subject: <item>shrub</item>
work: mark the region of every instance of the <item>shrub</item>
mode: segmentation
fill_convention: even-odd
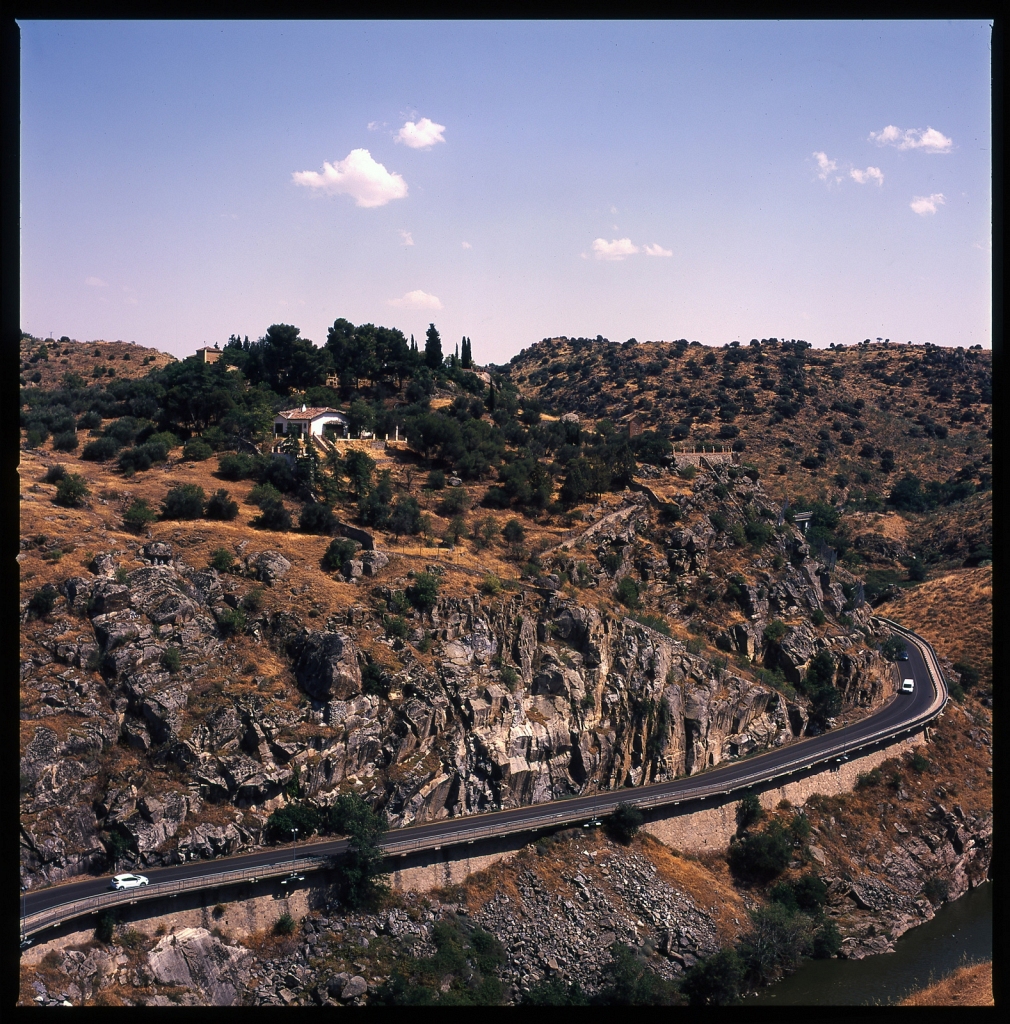
[[[112,942],[115,928],[118,922],[118,916],[116,912],[112,910],[108,910],[98,915],[96,920],[95,935],[96,940],[108,945]]]
[[[414,536],[422,531],[422,524],[420,506],[415,498],[408,496],[399,496],[392,509],[389,519],[388,528],[398,537],[405,534]]]
[[[757,521],[753,521],[747,523],[744,529],[745,536],[755,550],[759,550],[774,537],[774,529],[770,524]]]
[[[297,835],[303,839],[325,828],[325,819],[323,813],[311,805],[299,802],[291,802],[273,812],[267,820],[267,834],[272,840],[281,842],[292,841],[293,831],[297,829]]]
[[[151,508],[146,500],[138,498],[134,500],[123,514],[123,521],[126,528],[138,533],[144,529],[157,518],[155,511]]]
[[[932,905],[939,905],[947,900],[949,893],[949,884],[947,880],[940,876],[932,876],[924,883],[922,891]]]
[[[384,617],[384,623],[387,635],[396,639],[404,639],[408,634],[408,624],[402,617],[394,615],[388,615]]]
[[[483,593],[489,596],[494,596],[501,592],[502,587],[500,579],[495,574],[489,574],[485,576],[481,586]]]
[[[89,410],[82,415],[77,421],[76,426],[76,430],[91,429],[96,429],[101,426],[102,418],[98,412],[93,410]]]
[[[161,657],[161,664],[164,669],[171,673],[177,673],[181,666],[181,653],[178,647],[168,647],[163,653]]]
[[[270,530],[281,532],[290,530],[292,525],[290,515],[280,499],[266,499],[260,506],[261,514],[251,521],[251,525],[259,529]]]
[[[235,562],[235,558],[228,549],[222,547],[215,549],[212,553],[210,563],[210,567],[220,572],[226,572],[230,570]]]
[[[209,458],[214,454],[213,449],[208,443],[201,438],[195,437],[187,441],[183,448],[183,458],[187,461],[204,461]]]
[[[436,603],[438,591],[438,579],[432,573],[418,573],[413,585],[407,589],[407,595],[412,604],[421,611],[429,611]]]
[[[440,469],[435,469],[429,472],[427,479],[427,486],[433,490],[441,490],[445,488],[446,479],[444,471]]]
[[[223,479],[231,481],[238,481],[251,478],[256,474],[258,467],[257,460],[249,455],[240,453],[220,456],[218,463],[218,475]]]
[[[53,610],[58,593],[53,584],[46,584],[33,595],[28,604],[28,609],[31,616],[39,618],[47,618]]]
[[[812,621],[815,626],[823,626],[826,622],[826,617],[824,611],[817,607],[812,614]]]
[[[502,683],[510,688],[515,686],[519,679],[518,674],[512,666],[505,665],[501,668],[500,675]]]
[[[243,611],[239,609],[226,608],[216,613],[216,621],[223,637],[228,637],[243,632],[246,626],[246,617]]]
[[[611,947],[611,963],[606,970],[611,982],[595,996],[594,1002],[606,1005],[645,1006],[668,1006],[681,1005],[683,1000],[676,984],[664,979],[650,969],[645,960],[624,944],[616,943]]]
[[[737,835],[741,836],[750,826],[764,817],[764,811],[756,794],[752,793],[746,793],[738,805],[736,813]]]
[[[322,558],[322,566],[324,570],[332,572],[339,571],[348,560],[352,558],[357,549],[355,542],[345,538],[335,538],[328,546]]]
[[[960,685],[965,690],[970,690],[977,686],[980,678],[978,670],[968,663],[961,661],[953,663],[953,669],[960,674]]]
[[[104,436],[86,444],[81,454],[81,458],[89,461],[104,462],[116,455],[123,445],[113,436]]]
[[[264,590],[260,587],[254,587],[242,598],[241,605],[242,609],[251,614],[257,614],[263,608]]]
[[[284,912],[277,920],[274,926],[274,932],[279,935],[291,935],[295,930],[297,924],[289,912]]]
[[[181,484],[169,490],[161,506],[161,515],[163,519],[188,520],[193,520],[201,518],[203,514],[205,494],[202,488],[192,484]]]
[[[367,695],[382,696],[387,696],[389,688],[389,679],[387,674],[377,662],[370,662],[363,667],[361,675],[362,681],[362,692]]]
[[[823,959],[835,956],[841,947],[842,937],[834,921],[829,918],[825,920],[814,936],[812,951],[813,958]]]
[[[776,822],[772,822],[770,826],[763,832],[746,836],[739,841],[731,844],[728,858],[731,869],[741,880],[763,883],[769,881],[783,871],[788,864],[791,854],[791,846],[786,830]]]
[[[47,469],[46,474],[42,477],[43,482],[51,484],[57,483],[65,477],[67,473],[66,467],[64,465],[57,463]]]
[[[337,525],[337,521],[332,511],[327,505],[315,501],[304,505],[299,516],[299,529],[307,533],[328,535],[333,533]]]
[[[261,508],[265,502],[277,500],[281,499],[281,491],[276,488],[273,484],[266,482],[254,486],[250,492],[246,500],[248,503]]]
[[[504,539],[508,544],[513,546],[521,544],[525,538],[525,531],[521,522],[516,519],[511,519],[506,523],[502,533]]]
[[[623,576],[619,582],[617,588],[617,596],[619,601],[627,607],[633,609],[638,606],[639,596],[639,590],[638,586],[633,578],[629,576]]]
[[[607,830],[611,838],[625,845],[629,844],[644,822],[644,816],[638,808],[630,804],[622,802],[607,819]]]
[[[916,773],[920,774],[928,769],[931,764],[927,758],[916,750],[909,759],[909,765]]]
[[[53,449],[60,451],[74,451],[78,446],[78,440],[76,431],[72,430],[56,434],[53,438]]]
[[[219,488],[207,501],[204,515],[209,519],[225,521],[233,520],[238,516],[239,508],[238,503],[231,499],[227,490]]]
[[[55,503],[63,507],[76,508],[81,506],[90,492],[85,479],[82,475],[75,473],[68,473],[58,482],[56,495],[54,499]]]
[[[744,977],[744,963],[734,948],[724,948],[711,956],[699,961],[685,972],[680,984],[681,992],[688,998],[690,1006],[719,1006],[732,1004],[739,996]]]
[[[788,632],[788,627],[780,620],[775,619],[766,626],[763,633],[763,637],[767,644],[776,644],[785,637]]]
[[[469,507],[470,501],[467,491],[461,487],[455,487],[447,490],[444,497],[439,506],[439,513],[444,516],[451,517],[466,511]]]

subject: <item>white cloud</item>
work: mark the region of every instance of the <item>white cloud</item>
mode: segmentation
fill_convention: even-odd
[[[888,125],[881,132],[870,132],[869,139],[879,145],[892,145],[900,150],[915,149],[922,149],[928,152],[937,153],[945,153],[950,151],[953,145],[952,140],[930,126],[924,131],[920,129],[909,129],[903,130],[893,125]]]
[[[388,300],[389,305],[399,308],[422,310],[439,310],[443,308],[441,301],[435,296],[420,290],[414,290],[399,298]]]
[[[400,229],[399,233],[401,237],[403,246],[413,246],[414,242],[412,238],[412,233],[404,229]]]
[[[828,158],[825,152],[817,151],[812,154],[817,161],[819,170],[818,177],[822,180],[826,180],[837,168],[837,162]]]
[[[368,149],[353,149],[345,159],[332,164],[324,162],[322,173],[311,171],[293,172],[293,179],[296,184],[330,193],[347,194],[354,198],[357,206],[368,208],[382,206],[392,200],[405,197],[408,191],[407,184],[400,174],[388,172],[385,167],[373,159]]]
[[[617,208],[613,205],[610,210],[612,214],[616,215],[618,212]]]
[[[646,245],[644,249],[645,253],[650,256],[665,257],[672,257],[672,250],[668,250],[657,244]]]
[[[640,253],[640,248],[632,243],[629,237],[608,242],[602,238],[598,238],[593,241],[592,249],[597,259],[621,260],[630,255]]]
[[[945,204],[945,198],[943,194],[932,194],[927,197],[915,196],[910,204],[910,208],[916,213],[921,216],[936,214],[937,206]]]
[[[420,149],[431,148],[435,143],[446,142],[442,134],[445,130],[445,126],[434,123],[428,118],[421,118],[417,123],[410,121],[406,122],[396,135],[394,141],[404,144],[411,148]]]
[[[856,168],[852,168],[849,173],[851,178],[860,184],[864,184],[871,180],[875,180],[878,186],[882,186],[884,178],[883,174],[879,168],[870,166],[863,170]]]
[[[367,125],[367,130],[372,131],[376,131],[386,126],[386,122],[369,121]]]
[[[466,241],[462,241],[461,245],[463,249],[472,249],[472,245],[468,242]]]
[[[96,276],[89,276],[85,281],[86,285],[93,287],[108,287],[108,282]]]

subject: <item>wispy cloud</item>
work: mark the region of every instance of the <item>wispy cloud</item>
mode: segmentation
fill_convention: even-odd
[[[937,206],[945,204],[945,198],[943,194],[932,194],[927,197],[915,196],[910,204],[910,208],[917,214],[921,216],[934,215],[937,211]]]
[[[463,249],[472,249],[472,247],[471,243],[462,240],[461,245]]]
[[[401,244],[404,246],[413,246],[414,242],[412,238],[412,233],[404,229],[400,229],[399,233],[401,237]]]
[[[367,125],[367,130],[372,131],[376,131],[382,128],[388,126],[386,122],[369,121]]]
[[[921,149],[933,153],[945,153],[950,151],[953,146],[952,140],[930,126],[924,131],[920,129],[901,129],[893,125],[888,125],[881,132],[870,132],[869,140],[881,146],[892,146],[900,150]]]
[[[325,161],[322,172],[309,171],[293,172],[293,179],[296,184],[327,193],[347,194],[354,198],[357,206],[366,208],[379,207],[395,199],[404,198],[408,192],[407,184],[400,174],[390,172],[380,163],[374,160],[368,149],[353,149],[345,159],[332,164]]]
[[[399,308],[421,310],[439,310],[443,308],[441,301],[435,296],[420,290],[413,290],[401,297],[388,300],[388,305]]]
[[[416,149],[426,149],[436,144],[445,142],[443,135],[446,126],[437,124],[427,118],[421,118],[418,122],[406,121],[393,140]]]
[[[636,254],[641,251],[639,247],[633,244],[630,238],[626,238],[608,241],[602,238],[596,238],[591,246],[597,259],[614,260],[621,260],[630,255]]]
[[[663,257],[672,257],[673,253],[672,250],[668,250],[657,244],[647,245],[644,247],[644,251],[648,256]]]
[[[818,177],[822,180],[827,180],[837,169],[837,161],[829,159],[825,152],[820,151],[816,151],[812,154],[818,165]]]
[[[108,282],[96,276],[90,276],[85,279],[85,284],[91,287],[101,288],[108,286]]]
[[[857,168],[852,168],[849,173],[851,178],[860,184],[864,184],[871,180],[875,181],[878,186],[882,186],[884,178],[882,171],[878,167],[869,166],[864,171]]]

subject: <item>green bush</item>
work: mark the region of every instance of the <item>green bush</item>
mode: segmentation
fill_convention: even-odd
[[[633,609],[638,606],[639,598],[639,589],[634,579],[630,576],[625,576],[620,579],[617,588],[617,599],[628,608]]]
[[[55,434],[53,438],[53,449],[59,451],[74,451],[78,446],[78,438],[75,430],[71,430]]]
[[[751,912],[751,927],[741,940],[739,949],[746,968],[746,977],[752,985],[766,984],[796,969],[802,959],[813,951],[813,932],[811,919],[804,914],[792,912],[782,904],[774,903]]]
[[[736,811],[737,835],[741,836],[750,826],[761,820],[764,816],[764,811],[756,794],[747,792],[741,799]]]
[[[481,586],[482,592],[489,596],[495,596],[500,593],[502,586],[501,581],[494,573],[490,573],[484,577]]]
[[[235,635],[244,631],[246,627],[246,617],[243,611],[239,609],[226,608],[216,613],[216,620],[223,637],[227,637]]]
[[[145,499],[134,499],[123,515],[123,521],[126,528],[135,532],[140,532],[156,519],[157,515]]]
[[[438,510],[440,515],[447,517],[457,516],[469,509],[470,501],[467,491],[461,487],[454,487],[447,490]]]
[[[393,615],[384,616],[384,623],[387,634],[391,637],[397,639],[404,639],[408,635],[409,629],[407,622],[402,617]]]
[[[332,535],[337,526],[337,520],[333,512],[327,505],[317,502],[311,502],[304,505],[299,516],[299,529],[303,532],[315,534]]]
[[[56,495],[54,499],[55,503],[63,507],[76,508],[81,506],[90,492],[85,479],[82,475],[75,473],[68,473],[58,482]]]
[[[191,484],[181,484],[169,490],[161,506],[161,515],[164,520],[193,520],[201,518],[203,514],[205,494],[201,487]]]
[[[111,943],[113,939],[115,928],[118,923],[118,915],[116,911],[110,909],[98,915],[96,921],[95,936],[96,940],[107,945]]]
[[[518,674],[512,666],[504,665],[500,671],[500,675],[502,683],[510,688],[515,686],[519,679]]]
[[[748,835],[738,841],[731,843],[728,859],[731,869],[735,875],[743,881],[763,883],[771,880],[783,871],[788,864],[791,856],[792,846],[787,831],[777,822],[772,822],[764,832]]]
[[[294,801],[272,812],[267,821],[267,834],[271,840],[279,842],[292,842],[293,830],[297,829],[298,840],[303,840],[316,833],[325,829],[326,824],[324,812],[308,804]]]
[[[507,544],[511,546],[516,546],[522,543],[525,538],[525,531],[521,522],[517,519],[510,519],[503,528],[502,535]]]
[[[744,964],[734,948],[723,948],[713,955],[699,961],[686,971],[680,983],[680,990],[687,998],[690,1006],[720,1006],[733,1004],[739,997],[745,971]]]
[[[638,808],[630,804],[622,802],[606,820],[607,832],[613,839],[625,845],[629,844],[644,822],[644,816]]]
[[[826,919],[814,936],[812,954],[815,959],[825,959],[835,956],[841,947],[842,937],[834,921],[830,919]]]
[[[940,905],[948,899],[949,893],[949,884],[947,880],[940,876],[932,876],[923,885],[922,891],[931,904],[936,905]]]
[[[437,600],[438,590],[438,578],[431,573],[417,573],[413,585],[407,589],[407,596],[415,607],[422,611],[430,611],[434,606]]]
[[[279,532],[284,532],[290,530],[292,525],[290,515],[280,499],[267,499],[260,505],[261,513],[251,521],[251,525],[258,529],[269,530]]]
[[[35,449],[41,447],[45,442],[49,435],[49,430],[42,425],[35,425],[27,430],[26,437],[26,444],[29,449]]]
[[[577,982],[568,985],[560,979],[552,977],[546,978],[530,988],[523,996],[520,1005],[527,1006],[585,1006],[590,1005],[590,1001]]]
[[[330,809],[327,823],[330,830],[348,836],[348,848],[338,861],[337,866],[341,876],[340,888],[342,901],[352,909],[375,905],[389,889],[382,872],[384,856],[380,843],[388,825],[384,812],[376,813],[358,794],[346,793],[340,795]]]
[[[361,671],[362,689],[363,694],[385,697],[388,695],[390,681],[382,666],[375,662],[368,662]]]
[[[785,637],[789,630],[787,626],[780,620],[776,619],[769,623],[765,628],[763,633],[763,637],[766,643],[772,644],[776,644]]]
[[[277,920],[274,927],[274,933],[285,936],[294,933],[296,926],[296,922],[289,912],[285,912]]]
[[[205,441],[202,438],[196,437],[187,441],[183,447],[183,459],[187,461],[204,461],[210,458],[214,453],[213,448]]]
[[[322,566],[324,570],[332,572],[339,571],[348,560],[352,558],[357,549],[355,542],[345,538],[335,538],[328,546],[322,558]]]
[[[51,614],[58,594],[56,588],[51,584],[46,584],[33,595],[28,604],[28,609],[31,616],[38,618],[46,618]]]
[[[630,947],[616,942],[611,948],[611,963],[605,971],[611,982],[597,994],[593,1002],[604,1005],[645,1006],[671,1006],[682,1005],[684,1001],[677,985],[660,977]]]
[[[104,462],[116,455],[123,446],[121,442],[112,436],[104,436],[86,444],[81,454],[81,458],[89,461]]]
[[[254,615],[258,613],[262,610],[264,598],[264,591],[262,587],[254,587],[242,598],[241,605],[242,609],[250,614]]]
[[[929,759],[916,750],[909,759],[909,765],[916,773],[920,774],[928,769],[930,765]]]
[[[204,514],[208,519],[224,521],[234,520],[238,516],[239,508],[238,503],[231,499],[227,489],[218,489],[207,501]]]
[[[747,523],[745,527],[745,534],[746,538],[754,549],[758,551],[774,537],[774,528],[769,524],[755,520]]]
[[[433,490],[441,490],[445,488],[446,480],[444,471],[440,469],[435,469],[430,471],[427,477],[427,486]]]
[[[164,669],[171,673],[177,673],[181,667],[181,653],[178,647],[168,647],[163,653],[161,657],[161,664]]]
[[[261,508],[266,503],[272,501],[281,499],[281,491],[271,483],[267,482],[255,485],[250,492],[246,500],[248,503]]]
[[[217,474],[223,479],[231,481],[240,481],[254,477],[258,470],[258,460],[254,457],[243,453],[222,455],[219,459]]]
[[[44,483],[52,484],[57,483],[67,475],[67,468],[62,464],[57,463],[48,468],[42,479]]]
[[[235,563],[235,558],[228,549],[222,547],[215,549],[212,553],[209,566],[219,572],[226,572],[230,570]]]
[[[825,625],[826,621],[825,613],[819,608],[814,610],[811,618],[814,625],[819,627]]]

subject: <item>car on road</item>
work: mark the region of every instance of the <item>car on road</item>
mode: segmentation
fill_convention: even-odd
[[[113,877],[110,888],[117,890],[123,890],[149,885],[149,880],[146,876],[130,874],[120,874]]]
[[[901,661],[908,661],[909,657],[907,650],[902,650],[897,656],[896,660]]]
[[[914,693],[914,680],[910,678],[907,678],[902,681],[901,690],[904,693]]]

